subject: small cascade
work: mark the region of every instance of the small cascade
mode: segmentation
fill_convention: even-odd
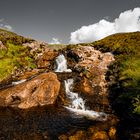
[[[107,118],[107,114],[106,114],[103,112],[98,112],[86,109],[85,105],[85,101],[80,97],[79,98],[78,94],[71,91],[72,90],[73,80],[74,79],[69,79],[64,81],[65,83],[65,88],[67,97],[71,100],[71,105],[67,106],[69,107],[64,107],[71,111],[75,113],[77,115],[83,117],[85,117],[92,120],[105,121]]]
[[[69,79],[64,81],[65,82],[65,86],[66,92],[68,98],[71,99],[72,102],[70,107],[74,109],[78,109],[85,110],[85,103],[83,99],[79,97],[78,98],[78,94],[70,91],[71,90],[72,90],[73,79]]]
[[[12,82],[12,85],[17,85],[23,83],[27,81],[26,79],[23,79],[18,81]]]
[[[105,121],[107,118],[107,114],[106,114],[103,112],[98,112],[86,109],[85,105],[85,101],[80,97],[79,98],[78,93],[76,93],[72,92],[73,79],[68,79],[64,81],[65,85],[65,89],[67,97],[71,100],[71,105],[67,106],[65,106],[65,108],[72,112],[76,115],[78,116],[76,117],[85,117],[92,120]],[[55,72],[72,72],[72,70],[67,68],[67,61],[64,56],[63,54],[62,54],[58,56],[56,60],[57,66],[57,70],[56,68]]]
[[[72,70],[67,68],[67,61],[64,56],[63,54],[62,54],[58,56],[56,60],[57,66],[57,70],[56,68],[55,72],[72,72]]]

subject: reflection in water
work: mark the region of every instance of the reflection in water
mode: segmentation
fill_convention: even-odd
[[[72,118],[68,111],[64,108],[58,108],[51,106],[48,107],[38,108],[31,109],[26,111],[9,108],[1,108],[0,111],[0,138],[6,140],[10,140],[15,138],[18,139],[29,139],[34,138],[38,136],[40,136],[39,140],[40,139],[44,139],[45,138],[47,134],[52,140],[57,139],[57,137],[61,134],[67,133],[68,132],[72,129],[76,130],[80,129],[84,129],[90,125],[94,123],[85,119],[77,118]]]

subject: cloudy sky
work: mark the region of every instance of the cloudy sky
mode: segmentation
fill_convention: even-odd
[[[34,38],[43,41],[59,43],[60,40],[63,43],[69,43],[89,42],[97,40],[102,38],[108,35],[119,32],[123,32],[140,31],[140,0],[0,0],[0,27],[8,29],[25,36]]]

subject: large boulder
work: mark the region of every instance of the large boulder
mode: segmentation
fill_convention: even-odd
[[[55,73],[50,72],[48,73],[43,73],[29,81],[15,85],[15,86],[0,91],[0,105],[2,106],[6,106],[17,107],[22,109],[26,109],[37,106],[49,105],[54,104],[57,97],[59,93],[60,86],[60,82],[58,81],[57,76]]]

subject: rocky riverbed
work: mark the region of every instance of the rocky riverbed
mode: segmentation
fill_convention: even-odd
[[[110,67],[114,68],[114,64],[118,59],[113,51],[99,50],[100,45],[90,44],[68,45],[59,50],[50,47],[49,44],[30,40],[23,40],[21,44],[25,50],[21,52],[25,52],[21,56],[17,55],[13,62],[13,55],[10,60],[14,65],[11,72],[7,71],[7,67],[3,67],[6,73],[0,80],[0,139],[5,140],[10,140],[14,139],[19,140],[30,139],[44,140],[42,139],[55,140],[111,140],[132,139],[136,140],[140,138],[140,128],[137,122],[139,122],[139,115],[127,115],[127,117],[121,116],[121,111],[120,104],[123,104],[117,100],[116,89],[119,85],[116,86],[117,68],[115,73]],[[7,46],[4,42],[0,42],[0,49],[4,51],[5,54],[0,57],[5,62],[7,55],[7,51],[12,51]],[[119,108],[115,108],[119,103]],[[111,89],[115,84],[115,88]],[[112,93],[113,89],[115,93]],[[21,49],[18,45],[19,50]],[[20,58],[20,63],[18,62]]]

